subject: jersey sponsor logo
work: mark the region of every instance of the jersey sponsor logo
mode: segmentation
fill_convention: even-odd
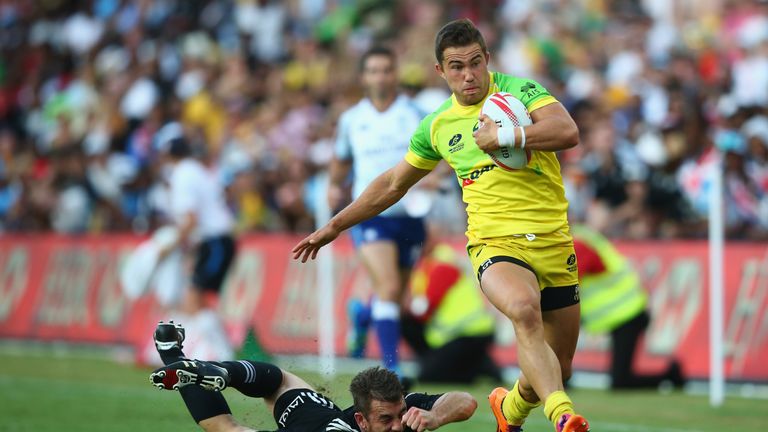
[[[567,267],[568,272],[573,272],[577,271],[577,260],[576,255],[572,253],[573,254],[570,254],[566,261]]]
[[[336,409],[334,403],[320,394],[312,391],[302,391],[290,402],[280,416],[277,422],[282,427],[286,427],[287,421],[291,413],[298,407],[306,402],[305,398],[319,405],[332,409]]]
[[[450,148],[451,147],[452,147],[459,143],[462,137],[462,134],[455,134],[450,140],[448,144]]]
[[[484,167],[477,169],[471,172],[467,178],[462,178],[462,187],[468,186],[472,184],[482,175],[486,172],[490,171],[496,168],[496,165],[489,165]]]
[[[305,402],[301,395],[298,395],[291,401],[283,412],[280,416],[278,420],[278,424],[282,427],[286,427],[286,423],[288,418],[291,413],[295,409],[299,406]]]
[[[463,149],[464,148],[464,144],[460,142],[462,138],[462,134],[456,134],[449,140],[448,145],[449,149],[449,153],[454,153]]]
[[[539,89],[536,88],[536,85],[531,82],[528,82],[520,88],[520,92],[525,94],[528,98],[531,98],[541,93]]]

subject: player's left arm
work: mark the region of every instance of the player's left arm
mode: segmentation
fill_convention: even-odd
[[[429,410],[413,406],[403,415],[402,424],[417,432],[433,430],[450,423],[465,421],[471,417],[477,408],[477,402],[471,394],[465,392],[453,391],[442,395],[437,399]]]
[[[514,148],[522,148],[523,136],[525,136],[525,149],[554,152],[574,147],[579,144],[579,133],[577,125],[564,107],[558,102],[554,102],[529,112],[534,124],[522,127],[525,134],[515,127]],[[498,126],[485,114],[481,114],[479,119],[483,126],[475,132],[475,138],[479,147],[485,151],[494,151],[500,148],[497,138],[497,132]]]
[[[526,141],[525,147],[532,150],[549,151],[556,151],[563,150],[577,146],[579,142],[579,132],[576,123],[561,103],[555,102],[542,107],[530,112],[533,124],[525,127]],[[520,145],[522,138],[522,134],[517,134],[516,141],[516,146]]]

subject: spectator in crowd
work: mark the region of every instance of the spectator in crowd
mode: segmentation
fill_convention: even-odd
[[[353,63],[370,46],[386,41],[403,61],[403,81],[413,87],[415,98],[427,110],[445,87],[430,80],[430,53],[424,52],[440,23],[466,16],[477,22],[497,56],[494,70],[533,78],[557,94],[576,119],[585,145],[559,156],[577,188],[569,189],[587,202],[573,214],[583,218],[615,211],[604,230],[609,236],[636,238],[702,237],[706,235],[707,186],[718,169],[725,173],[729,200],[736,212],[729,215],[729,238],[759,239],[768,237],[765,170],[765,137],[758,126],[768,113],[768,2],[747,0],[568,2],[545,0],[342,2],[198,0],[82,0],[70,2],[3,2],[0,45],[0,158],[0,223],[5,231],[63,230],[67,232],[148,231],[162,222],[155,195],[163,181],[153,146],[160,126],[171,121],[181,121],[206,164],[242,176],[229,186],[255,191],[246,201],[260,205],[244,205],[242,192],[229,194],[245,230],[311,230],[316,175],[327,169],[328,160],[312,147],[330,126],[332,136],[337,115],[360,98]],[[60,172],[64,153],[70,168],[79,162],[89,174],[78,181]],[[78,221],[66,222],[52,211],[58,205]],[[746,142],[726,151],[721,145]]]
[[[194,346],[196,355],[228,360],[234,356],[234,352],[220,318],[216,313],[218,297],[236,253],[236,242],[233,235],[234,222],[231,212],[225,204],[223,186],[214,173],[193,157],[193,149],[183,134],[179,125],[172,123],[163,127],[168,133],[168,140],[159,143],[160,151],[166,156],[169,172],[168,211],[177,234],[174,240],[163,246],[159,253],[160,261],[177,249],[194,251],[194,265],[190,280],[182,286],[188,286],[180,310],[186,317],[187,325],[194,328],[200,338]]]

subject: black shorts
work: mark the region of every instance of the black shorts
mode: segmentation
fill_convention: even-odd
[[[329,422],[341,415],[342,411],[332,401],[321,394],[309,389],[293,389],[287,391],[280,396],[275,403],[274,412],[274,418],[281,431],[325,432]]]
[[[236,250],[234,239],[229,234],[217,237],[207,238],[200,243],[197,250],[192,281],[194,285],[197,289],[213,291],[220,291],[227,273],[234,259]]]

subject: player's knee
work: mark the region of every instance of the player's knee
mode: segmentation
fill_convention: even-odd
[[[223,414],[203,420],[198,423],[201,428],[206,432],[237,432],[247,430],[238,423],[231,414]]]
[[[516,328],[521,330],[538,328],[542,326],[542,319],[540,307],[537,299],[532,297],[530,298],[525,298],[512,300],[508,302],[507,308],[504,312],[512,321]]]
[[[376,294],[379,300],[387,302],[399,302],[400,297],[402,292],[400,285],[395,281],[390,280],[380,283],[376,288]]]

